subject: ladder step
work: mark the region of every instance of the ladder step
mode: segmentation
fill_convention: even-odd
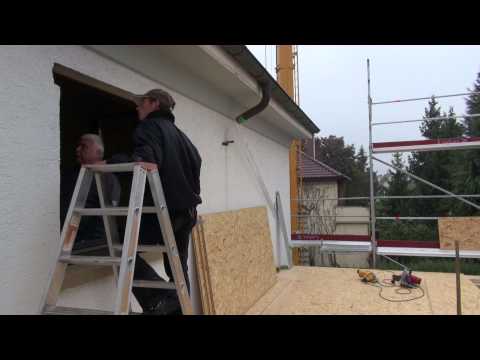
[[[44,310],[43,314],[48,315],[114,315],[113,311],[106,311],[90,309],[74,308],[67,307],[51,306],[47,305]]]
[[[95,172],[109,173],[118,172],[132,172],[134,169],[135,163],[125,163],[121,164],[117,164],[95,165],[84,165],[84,167],[91,170]]]
[[[75,208],[74,211],[78,214],[84,216],[101,216],[105,215],[114,216],[128,216],[128,207],[109,207],[107,208]],[[142,213],[156,213],[157,209],[154,207],[142,207]]]
[[[137,248],[137,252],[156,253],[166,253],[167,251],[166,246],[160,245],[138,245]],[[122,245],[114,245],[113,248],[119,251],[122,251]]]
[[[167,289],[176,289],[175,284],[172,282],[166,282],[162,280],[146,281],[148,280],[134,280],[133,283],[133,287],[146,288]]]
[[[121,259],[120,257],[100,256],[79,256],[72,255],[68,256],[61,256],[58,261],[69,264],[82,265],[109,266],[116,265],[120,265]]]

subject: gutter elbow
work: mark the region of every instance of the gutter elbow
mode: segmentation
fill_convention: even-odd
[[[254,107],[247,110],[243,113],[236,117],[236,121],[241,124],[263,111],[268,105],[270,101],[271,97],[271,92],[272,86],[269,80],[265,82],[259,83],[262,93],[262,97],[259,103]]]

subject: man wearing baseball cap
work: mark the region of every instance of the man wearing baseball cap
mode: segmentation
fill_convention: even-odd
[[[169,93],[161,89],[153,89],[142,95],[136,95],[132,98],[136,101],[139,123],[133,134],[134,151],[132,156],[125,157],[125,155],[115,156],[110,162],[124,162],[135,161],[148,162],[157,164],[165,195],[179,254],[187,284],[189,286],[187,265],[189,240],[192,228],[196,224],[197,216],[196,208],[202,201],[200,195],[200,176],[201,158],[198,151],[189,139],[175,124],[175,117],[172,112],[175,106],[175,101]],[[145,314],[181,314],[181,309],[175,290],[138,288],[134,288],[133,292],[142,307]],[[146,245],[164,244],[156,214],[142,214],[139,243]],[[141,257],[137,255],[134,278],[140,280],[160,280],[158,274]],[[172,282],[173,276],[166,254],[164,254],[165,271]],[[145,190],[144,206],[153,206],[150,190]]]

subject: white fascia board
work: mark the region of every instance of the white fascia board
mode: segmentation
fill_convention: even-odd
[[[222,66],[229,71],[241,82],[250,89],[261,99],[262,94],[261,89],[255,79],[252,77],[235,63],[227,54],[217,46],[213,45],[196,45]],[[291,116],[273,99],[270,99],[269,105],[275,112],[308,139],[312,138],[312,134],[302,126]]]

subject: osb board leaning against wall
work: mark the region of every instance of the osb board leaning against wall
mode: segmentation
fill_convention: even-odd
[[[243,314],[276,283],[276,272],[273,255],[273,251],[266,207],[257,207],[204,215],[200,216],[201,234],[194,232],[195,254],[204,313],[221,315],[228,314]]]
[[[439,218],[438,222],[440,246],[441,249],[449,249],[447,250],[455,249],[455,241],[459,240],[459,246],[461,250],[480,250],[480,217],[447,217],[443,218]]]

